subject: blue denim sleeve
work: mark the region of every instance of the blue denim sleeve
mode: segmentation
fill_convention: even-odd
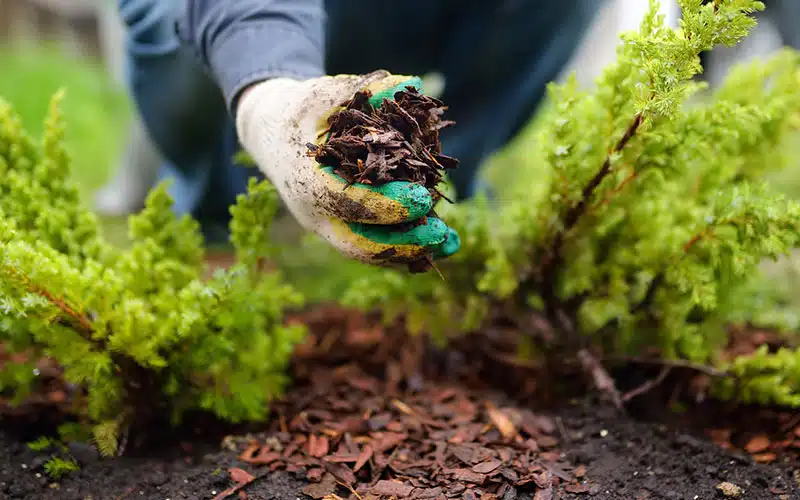
[[[324,31],[325,15],[323,0],[186,0],[176,28],[182,41],[193,48],[220,88],[231,113],[235,111],[236,99],[242,90],[252,83],[272,77],[312,78],[324,74]]]

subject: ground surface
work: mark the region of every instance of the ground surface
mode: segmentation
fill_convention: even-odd
[[[315,332],[306,346],[298,351],[293,369],[295,384],[284,400],[274,406],[272,421],[257,428],[231,429],[200,420],[178,432],[154,425],[148,441],[130,440],[125,457],[102,460],[89,445],[73,445],[61,456],[77,460],[81,468],[53,481],[43,468],[52,452],[34,451],[25,444],[40,436],[45,424],[31,419],[34,414],[52,419],[52,413],[33,411],[15,418],[0,417],[0,499],[296,499],[337,500],[341,498],[417,500],[614,499],[630,500],[743,498],[748,499],[800,499],[800,414],[771,409],[726,408],[716,403],[686,404],[684,413],[671,412],[677,387],[692,378],[676,374],[652,391],[632,400],[626,416],[591,395],[575,400],[566,395],[547,396],[548,379],[523,367],[508,365],[496,353],[500,338],[467,340],[444,352],[433,349],[420,339],[405,339],[356,314],[324,309],[302,318]],[[652,377],[648,370],[626,368],[615,375],[625,391]],[[725,497],[722,489],[739,496]]]
[[[800,478],[789,466],[757,464],[747,456],[727,452],[709,442],[660,426],[618,418],[613,411],[589,405],[578,405],[558,413],[572,440],[562,448],[569,462],[585,464],[587,493],[572,494],[557,490],[552,498],[571,499],[701,499],[724,498],[716,489],[721,482],[728,481],[743,488],[745,499],[800,498]],[[182,459],[127,458],[111,461],[99,459],[89,450],[79,450],[75,453],[83,463],[81,470],[64,478],[55,489],[41,467],[46,456],[32,451],[7,432],[0,432],[0,494],[0,498],[85,499],[145,498],[150,499],[211,499],[233,485],[228,469],[237,466],[255,473],[256,468],[237,460],[235,453],[212,453],[190,464]],[[249,499],[278,499],[295,500],[306,483],[286,473],[279,472],[255,481],[243,490]]]

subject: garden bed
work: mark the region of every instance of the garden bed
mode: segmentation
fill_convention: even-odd
[[[294,386],[274,409],[272,419],[266,425],[229,427],[194,416],[177,434],[152,431],[166,426],[149,427],[151,434],[131,436],[124,457],[101,459],[91,447],[72,444],[62,457],[77,459],[80,469],[53,481],[43,468],[52,452],[34,451],[25,444],[39,437],[54,422],[54,405],[62,404],[56,376],[45,388],[39,405],[27,409],[22,420],[6,416],[0,434],[0,493],[3,498],[153,498],[248,498],[253,499],[340,498],[478,499],[551,498],[688,499],[725,498],[723,491],[743,490],[743,498],[796,498],[800,493],[800,423],[795,414],[778,409],[727,407],[710,401],[689,404],[688,396],[700,394],[697,373],[677,367],[659,386],[631,400],[625,415],[586,392],[576,370],[574,382],[562,373],[562,383],[508,361],[501,353],[505,341],[501,330],[460,340],[448,350],[434,349],[421,338],[407,338],[400,328],[384,328],[368,317],[335,308],[320,308],[297,319],[311,325],[311,339],[297,352],[293,366]],[[661,369],[628,363],[615,372],[621,390],[629,391],[658,374]],[[737,334],[731,348],[746,349],[747,339],[765,342],[764,333]],[[680,402],[685,410],[679,413],[671,410]]]

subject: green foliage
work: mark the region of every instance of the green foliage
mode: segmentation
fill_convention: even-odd
[[[29,448],[34,451],[44,451],[56,445],[56,443],[53,439],[43,436],[27,444]]]
[[[67,421],[58,426],[57,431],[59,438],[64,442],[89,442],[92,438],[92,429],[85,426],[79,422]]]
[[[67,447],[62,443],[50,437],[43,436],[27,444],[31,450],[38,452],[42,452],[55,449],[54,454],[52,454],[44,464],[45,472],[53,479],[59,479],[64,475],[71,472],[75,472],[79,470],[79,466],[76,460],[69,456]],[[58,455],[62,455],[68,458],[64,458]]]
[[[730,318],[733,323],[743,325],[748,323],[758,327],[773,330],[781,334],[789,344],[796,344],[800,337],[800,263],[795,249],[791,255],[774,262],[766,262],[762,264],[761,272],[753,277],[741,293],[731,299],[737,301],[731,304],[732,313]]]
[[[242,195],[233,209],[233,245],[240,260],[229,269],[219,271],[207,280],[201,236],[196,220],[175,217],[165,183],[152,190],[143,211],[129,218],[130,247],[122,251],[104,241],[96,218],[81,206],[77,190],[69,178],[69,158],[64,149],[59,94],[53,99],[43,138],[38,144],[27,134],[7,103],[0,104],[0,344],[11,353],[24,353],[30,361],[46,355],[56,359],[64,371],[64,379],[82,388],[79,416],[93,424],[93,436],[103,454],[113,454],[120,434],[162,411],[170,411],[176,422],[187,410],[206,410],[233,422],[264,418],[270,401],[280,394],[287,381],[285,372],[293,346],[304,338],[303,327],[283,325],[284,310],[302,305],[302,297],[284,282],[281,275],[256,265],[271,252],[265,240],[278,198],[270,184],[251,182],[248,195]],[[0,390],[18,403],[37,387],[30,364],[7,363],[0,368]],[[63,470],[62,464],[55,464],[54,471]]]
[[[737,357],[734,361],[725,365],[733,376],[722,379],[713,387],[717,396],[724,398],[731,398],[735,397],[747,402],[762,404],[773,404],[800,407],[800,350],[796,349],[781,348],[774,352],[769,352],[768,346],[761,346],[756,352],[750,355]]]
[[[53,479],[59,479],[65,475],[72,472],[77,472],[79,469],[79,465],[75,459],[64,459],[54,456],[44,463],[44,468],[47,474]]]
[[[257,166],[255,162],[248,152],[244,150],[240,150],[234,154],[233,158],[233,162],[239,165],[249,167],[253,167]]]
[[[433,276],[410,276],[394,270],[371,274],[355,283],[344,297],[347,304],[365,308],[381,307],[389,320],[403,313],[414,331],[428,331],[441,338],[477,329],[494,311],[509,316],[526,332],[533,307],[569,340],[577,331],[605,352],[623,355],[658,349],[663,356],[713,364],[728,338],[724,326],[750,294],[763,258],[776,258],[796,246],[800,235],[800,204],[775,192],[760,179],[786,165],[782,152],[800,111],[800,56],[787,50],[764,62],[754,62],[733,71],[723,87],[709,94],[694,78],[701,70],[699,54],[721,44],[734,45],[755,25],[752,13],[763,8],[762,2],[746,0],[680,1],[683,17],[677,30],[665,26],[654,0],[638,31],[623,34],[616,63],[607,68],[591,90],[580,90],[573,78],[549,88],[547,108],[493,167],[506,169],[501,202],[489,208],[485,199],[443,207],[441,215],[463,236],[461,252],[440,266],[446,280]],[[744,377],[764,367],[782,387],[772,395],[783,402],[797,402],[780,391],[797,394],[797,379],[787,375],[791,356],[766,355],[741,362]]]

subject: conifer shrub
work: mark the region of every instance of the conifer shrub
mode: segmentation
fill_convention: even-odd
[[[720,89],[710,92],[695,78],[701,70],[699,54],[716,46],[737,44],[756,23],[751,14],[764,8],[762,2],[747,0],[681,0],[682,19],[675,29],[666,26],[654,0],[638,30],[623,34],[616,62],[605,70],[592,89],[579,89],[574,79],[550,86],[545,111],[497,161],[505,181],[497,200],[477,199],[437,209],[462,236],[462,251],[440,264],[445,281],[435,276],[411,276],[392,269],[373,273],[355,282],[344,298],[346,304],[369,309],[379,306],[389,321],[402,315],[412,332],[427,332],[440,339],[475,331],[498,315],[515,323],[522,335],[533,334],[532,313],[542,316],[564,344],[591,346],[602,358],[652,355],[717,366],[731,375],[714,382],[714,392],[721,397],[800,406],[800,350],[764,351],[726,363],[720,354],[728,341],[727,323],[753,312],[755,293],[765,307],[764,287],[753,285],[759,278],[759,263],[795,248],[800,236],[800,204],[778,193],[763,181],[764,176],[788,165],[782,152],[800,115],[800,56],[787,49],[769,59],[738,66]]]
[[[76,187],[69,179],[70,161],[63,148],[64,131],[59,108],[63,93],[54,96],[41,142],[28,136],[10,105],[0,100],[0,349],[30,362],[0,364],[0,395],[17,405],[38,388],[34,362],[44,356],[57,360],[66,381],[78,388],[73,407],[80,420],[90,427],[101,452],[111,455],[117,449],[119,437],[130,429],[166,414],[176,422],[189,410],[207,411],[232,422],[265,418],[269,402],[281,393],[287,381],[285,372],[293,346],[304,338],[304,328],[284,325],[284,310],[302,305],[302,297],[276,273],[262,268],[271,251],[267,234],[277,207],[277,195],[271,184],[253,182],[232,208],[231,239],[237,257],[235,265],[207,279],[202,238],[196,220],[175,217],[165,183],[151,190],[144,210],[129,219],[130,246],[125,249],[115,248],[103,239],[97,218],[81,204]]]

